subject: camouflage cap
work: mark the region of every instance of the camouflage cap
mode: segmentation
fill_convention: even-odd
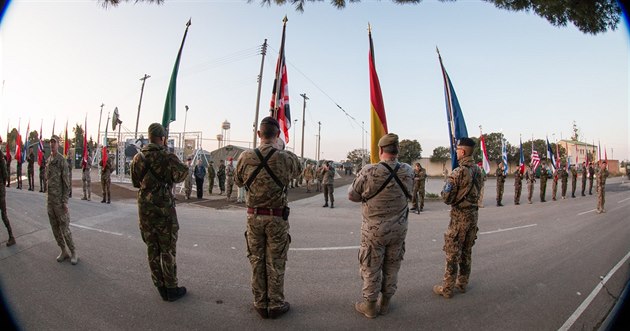
[[[262,119],[260,124],[263,125],[263,124],[268,125],[272,125],[279,129],[280,128],[279,124],[277,120],[270,116],[268,116]]]
[[[397,135],[392,133],[388,133],[379,139],[378,146],[381,147],[387,146],[390,145],[395,144],[397,145],[399,141],[398,142],[398,137]]]
[[[60,138],[56,135],[53,135],[50,139],[50,141],[54,141],[53,140],[57,142],[58,143],[60,142]]]
[[[148,131],[149,135],[155,137],[165,137],[166,135],[166,131],[162,125],[158,123],[153,123],[149,126]]]

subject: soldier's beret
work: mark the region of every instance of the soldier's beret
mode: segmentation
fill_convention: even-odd
[[[272,125],[279,129],[280,127],[278,121],[272,117],[268,116],[262,119],[260,124],[263,125],[263,124],[268,125]]]
[[[475,146],[475,142],[471,139],[467,137],[463,137],[458,140],[458,146],[474,147]]]
[[[398,144],[398,137],[397,135],[392,133],[388,133],[379,139],[378,146],[381,147],[382,147],[394,144]]]
[[[166,131],[162,125],[158,123],[153,123],[149,126],[148,131],[149,135],[153,136],[154,137],[162,137],[166,136]]]
[[[54,140],[58,143],[60,142],[60,138],[56,135],[53,135],[50,139],[51,141]]]

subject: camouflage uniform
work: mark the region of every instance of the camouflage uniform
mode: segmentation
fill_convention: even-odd
[[[548,178],[548,172],[546,166],[543,165],[541,168],[540,177],[540,201],[545,203],[546,199],[546,183]]]
[[[442,288],[442,294],[448,297],[452,295],[454,286],[464,291],[468,283],[471,270],[472,254],[472,248],[477,237],[478,209],[477,205],[480,183],[480,169],[472,160],[472,156],[464,156],[459,161],[459,167],[452,171],[442,192],[442,197],[447,205],[451,205],[450,222],[444,237],[445,241],[443,249],[446,254],[446,265]]]
[[[212,163],[212,162],[208,164],[208,168],[207,170],[208,174],[209,190],[209,194],[212,194],[213,186],[214,188],[214,183],[216,175],[216,172]]]
[[[322,167],[322,181],[325,203],[323,207],[328,207],[328,202],[330,199],[330,207],[333,208],[334,206],[334,183],[335,169],[331,161],[327,167]]]
[[[574,165],[572,168],[571,166],[571,197],[574,198],[575,198],[575,189],[577,186],[577,174],[578,176],[577,168],[576,170]]]
[[[72,157],[69,153],[66,160],[67,162],[68,170],[67,174],[68,172],[69,188],[68,195],[71,199],[72,195],[72,172],[73,168],[74,168],[72,163],[73,161]]]
[[[254,306],[259,309],[276,309],[284,306],[284,280],[285,266],[291,238],[289,234],[289,221],[282,218],[282,210],[288,205],[286,189],[291,179],[301,174],[302,167],[296,155],[288,151],[276,150],[266,163],[284,187],[280,187],[265,169],[261,170],[247,189],[246,198],[246,204],[248,208],[246,237],[247,247],[247,256],[251,264],[252,270],[251,286],[254,299]],[[248,150],[241,154],[237,163],[235,182],[238,187],[243,187],[261,162],[254,150]],[[262,143],[258,149],[264,158],[274,149],[271,144]]]
[[[220,194],[223,194],[225,191],[226,168],[222,160],[217,171],[217,178],[219,182]]]
[[[420,169],[414,169],[414,176],[413,181],[414,179],[412,198],[412,210],[422,211],[424,206],[425,194],[426,173],[426,169],[420,167]],[[418,206],[418,199],[420,202],[420,206]]]
[[[515,205],[519,205],[520,204],[520,200],[522,189],[522,182],[523,176],[520,171],[521,170],[517,168],[517,169],[514,174],[515,176],[515,182],[514,184],[515,188],[515,192],[514,201]]]
[[[496,196],[497,206],[502,206],[502,198],[504,191],[504,185],[506,178],[506,174],[504,173],[504,169],[498,168],[497,169],[495,173],[497,182],[496,187]]]
[[[552,200],[554,201],[558,200],[556,199],[557,195],[557,189],[559,177],[559,169],[555,169],[553,173],[552,184]]]
[[[526,171],[525,176],[526,182],[527,180],[528,194],[528,203],[532,205],[532,200],[534,189],[534,185],[536,181],[535,174],[534,170],[529,166]]]
[[[35,157],[33,152],[31,148],[26,159],[27,163],[27,178],[29,187],[28,190],[30,191],[34,191],[34,169]]]
[[[321,192],[322,190],[323,171],[323,167],[321,166],[317,168],[316,172],[315,170],[316,182],[316,192]]]
[[[308,164],[304,169],[303,173],[303,177],[306,182],[307,193],[310,192],[311,188],[311,184],[315,177],[313,165],[312,164]]]
[[[226,194],[227,200],[230,200],[232,194],[234,183],[234,179],[235,169],[231,162],[229,162],[225,169],[227,180]]]
[[[18,158],[17,160],[16,158],[16,170],[17,184],[16,188],[18,189],[22,189],[22,160]]]
[[[45,158],[42,158],[42,163],[39,167],[40,190],[40,192],[44,192],[45,193],[47,191],[46,186],[46,164],[47,162]]]
[[[368,164],[361,169],[348,190],[348,194],[352,201],[362,201],[361,244],[358,255],[361,277],[363,282],[362,295],[365,301],[373,302],[377,300],[380,292],[383,298],[391,298],[397,290],[397,277],[405,251],[405,241],[408,225],[408,217],[409,213],[407,195],[414,187],[414,170],[407,163],[400,163],[396,160],[389,160],[374,164]],[[376,194],[385,181],[390,175],[390,171],[381,163],[385,163],[392,169],[399,165],[396,175],[405,187],[407,194],[393,178],[380,193]]]
[[[561,168],[559,171],[559,176],[561,180],[561,188],[562,198],[565,199],[566,197],[567,188],[568,178],[568,173],[565,168]]]
[[[131,177],[133,186],[139,188],[137,199],[139,218],[139,227],[143,241],[147,246],[147,255],[153,283],[156,287],[177,288],[176,245],[179,226],[177,219],[174,199],[171,188],[174,184],[184,181],[189,174],[188,166],[180,161],[175,154],[169,153],[165,147],[154,143],[150,143],[144,147],[142,151],[134,156],[131,166]]]
[[[7,175],[5,179],[6,183],[2,183],[7,185],[6,186],[6,187],[10,187],[10,165],[12,160],[11,155],[12,154],[8,153],[6,161],[6,169]],[[8,149],[9,149],[8,144],[7,142],[6,147]]]
[[[185,179],[184,182],[184,190],[186,199],[190,199],[190,198],[192,191],[192,183],[193,171],[194,167],[190,164],[187,164],[188,170],[188,174]]]
[[[600,170],[597,177],[597,193],[598,197],[597,206],[597,213],[604,213],[605,211],[604,205],[605,203],[605,186],[606,180],[609,175],[609,173],[607,169],[603,169],[605,170]]]
[[[592,195],[592,189],[593,185],[594,177],[595,172],[593,164],[590,164],[588,168],[589,189],[589,195]]]
[[[483,169],[483,168],[480,167],[481,172],[480,175],[481,179],[480,180],[480,190],[479,195],[478,206],[479,208],[483,208],[484,206],[483,202],[485,187],[485,183],[487,179],[487,175]]]
[[[581,195],[584,196],[585,196],[585,192],[587,180],[587,176],[588,172],[586,165],[584,164],[583,168],[582,166],[581,186]]]
[[[91,165],[92,159],[88,155],[87,162],[82,163],[82,177],[83,191],[83,195],[82,200],[91,200]]]
[[[65,252],[66,245],[71,252],[75,252],[75,248],[69,226],[70,221],[67,204],[69,196],[69,191],[71,190],[68,164],[62,155],[57,153],[56,155],[50,154],[46,167],[47,189],[47,210],[54,237],[59,247]]]
[[[14,245],[15,241],[9,219],[8,219],[6,203],[6,189],[4,184],[7,179],[8,175],[8,168],[5,161],[5,155],[2,153],[0,153],[0,183],[3,183],[0,186],[0,214],[4,224],[7,229],[9,238],[6,245],[9,246]],[[7,147],[8,149],[8,142]]]
[[[102,203],[109,202],[111,201],[111,193],[110,189],[111,185],[111,174],[113,170],[113,160],[110,158],[108,158],[106,163],[102,164],[101,175],[102,197]]]

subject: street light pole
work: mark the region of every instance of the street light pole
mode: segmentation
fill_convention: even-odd
[[[310,99],[306,96],[306,92],[302,94],[299,95],[302,96],[304,101],[303,104],[303,112],[302,131],[301,151],[301,157],[303,160],[304,156],[304,139],[305,119],[305,114],[306,100]]]
[[[298,129],[294,128],[294,133],[293,144],[293,151],[295,154],[295,146],[296,134],[296,130]],[[297,123],[298,119],[296,118],[294,121],[294,127]]]
[[[185,119],[183,131],[183,147],[185,148],[185,139],[186,129],[187,115],[189,108],[189,106],[187,105],[185,105],[185,111],[186,109],[185,115]],[[180,149],[182,146],[182,145],[180,145]]]
[[[135,128],[134,139],[137,139],[137,137],[139,118],[140,112],[142,99],[143,95],[143,90],[145,85],[146,79],[152,77],[146,74],[145,74],[143,78],[139,79],[142,81],[141,93],[138,108],[136,125]]]

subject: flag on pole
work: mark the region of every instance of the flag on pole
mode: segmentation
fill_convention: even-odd
[[[104,167],[107,163],[108,159],[108,155],[107,146],[103,146],[102,151],[102,158],[101,166]]]
[[[87,134],[87,115],[86,113],[84,128],[83,147],[82,159],[81,166],[83,170],[86,166],[88,161],[88,153]]]
[[[540,158],[537,151],[534,150],[532,153],[531,158],[532,170],[535,172],[540,162]]]
[[[39,138],[38,147],[38,165],[41,166],[43,162],[44,154],[43,135],[42,124],[40,124]]]
[[[607,161],[607,150],[605,145],[604,150],[604,159],[606,163]]]
[[[568,143],[565,142],[565,144],[567,152],[567,164],[566,168],[567,170],[570,169],[571,161],[571,159],[569,155],[568,154]]]
[[[11,160],[11,156],[9,138],[9,122],[7,125],[7,132],[6,153],[6,159],[7,161]]]
[[[451,157],[452,169],[458,168],[458,163],[456,153],[457,140],[464,137],[468,137],[467,129],[463,115],[455,92],[450,79],[443,65],[439,50],[436,48],[438,55],[443,76],[444,82],[444,88],[446,107],[449,135]]]
[[[576,155],[575,160],[576,168],[579,164],[579,154],[577,141],[576,141],[575,145],[575,149]]]
[[[26,136],[26,141],[23,142],[23,146],[21,154],[21,163],[27,162],[26,161],[26,159],[29,146],[29,139],[30,123],[30,119],[27,125]]]
[[[51,136],[54,135],[55,135],[55,130],[56,118],[54,118],[52,130],[52,132]]]
[[[601,161],[601,143],[602,142],[598,141],[598,161]]]
[[[550,161],[553,169],[554,171],[557,169],[557,165],[554,153],[550,144],[548,138],[546,139],[547,145],[547,157]]]
[[[519,138],[520,147],[519,164],[519,170],[522,175],[524,172],[525,165],[524,152],[523,154],[522,140],[523,139]]]
[[[182,52],[188,29],[191,24],[191,18],[186,24],[186,27],[182,42],[179,50],[177,56],[170,80],[165,103],[162,121],[162,125],[168,132],[169,124],[176,120],[176,87],[178,71]]]
[[[285,56],[285,37],[287,17],[283,17],[283,27],[280,48],[277,63],[272,93],[272,97],[270,103],[270,115],[279,121],[280,129],[283,134],[281,137],[285,143],[289,143],[289,130],[291,127],[291,118],[289,102],[288,79]]]
[[[508,171],[509,164],[508,166],[507,148],[506,141],[503,137],[501,140],[502,146],[502,161],[504,166],[504,170],[503,171],[504,175],[507,175],[509,170]]]
[[[556,160],[555,158],[556,164],[556,169],[559,169],[560,167],[560,162],[561,164],[560,160],[559,149],[559,145],[556,141]]]
[[[66,124],[64,136],[64,148],[63,152],[64,158],[67,158],[69,152],[70,146],[70,142],[68,138],[68,122],[66,122]]]
[[[369,65],[370,87],[370,103],[371,108],[370,112],[371,130],[371,142],[370,159],[371,163],[379,163],[379,153],[378,140],[388,133],[387,122],[385,110],[382,93],[378,76],[376,71],[373,42],[371,34],[371,28],[368,23],[369,49]]]
[[[486,145],[484,135],[482,134],[480,138],[480,145],[482,162],[482,168],[487,175],[490,171],[490,164],[488,158]]]
[[[15,148],[15,161],[19,163],[20,165],[22,162],[22,140],[20,130],[21,123],[19,121],[18,126],[17,135],[16,139]]]

